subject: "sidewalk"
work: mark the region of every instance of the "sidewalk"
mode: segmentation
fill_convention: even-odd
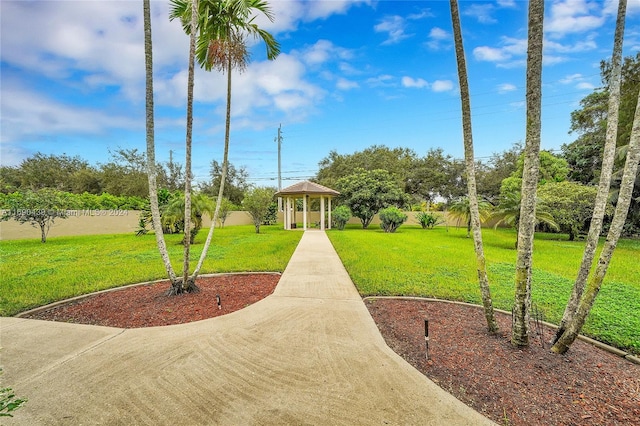
[[[439,388],[387,347],[324,231],[306,231],[280,280],[274,294],[247,308],[225,316],[188,324],[130,330],[12,318],[0,318],[0,364],[5,368],[1,386],[11,386],[20,397],[28,397],[28,403],[11,418],[0,418],[0,424],[17,425],[353,425],[479,425],[492,423]]]

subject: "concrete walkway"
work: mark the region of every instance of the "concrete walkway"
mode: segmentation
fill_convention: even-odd
[[[477,425],[492,423],[439,388],[387,347],[324,231],[306,231],[272,295],[245,309],[225,316],[188,324],[140,329],[124,329],[50,322],[17,318],[0,318],[1,363],[5,371],[1,386],[10,386],[29,401],[13,418],[0,418],[3,425],[268,425]]]

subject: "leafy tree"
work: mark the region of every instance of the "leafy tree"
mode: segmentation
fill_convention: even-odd
[[[384,209],[380,210],[379,215],[381,221],[380,225],[383,230],[387,233],[393,233],[407,220],[408,216],[395,206],[391,206]]]
[[[592,215],[594,203],[596,198],[597,188],[574,182],[564,181],[566,182],[553,182],[542,185],[538,188],[539,206],[541,202],[550,210],[554,219],[561,231],[569,234],[569,240],[573,241],[584,228]]]
[[[542,60],[544,5],[544,0],[531,0],[529,4],[528,19],[528,36],[526,90],[526,135],[524,153],[521,210],[518,233],[518,237],[515,284],[515,294],[513,310],[513,321],[511,337],[511,344],[517,347],[528,346],[529,342],[528,329],[529,314],[531,303],[531,273],[533,242],[536,220],[536,194],[539,170],[541,121],[542,78]]]
[[[449,214],[453,217],[464,222],[467,227],[467,237],[471,236],[472,225],[471,216],[471,206],[469,201],[469,197],[465,196],[460,198],[450,205],[448,209]],[[478,211],[480,222],[484,222],[490,217],[493,207],[487,200],[478,200]]]
[[[236,168],[233,164],[229,163],[227,168],[226,179],[224,186],[224,197],[229,200],[232,204],[240,205],[245,193],[250,189],[250,185],[247,183],[248,173],[245,167]],[[222,172],[222,165],[214,159],[211,163],[210,174],[211,182],[201,184],[200,191],[214,196],[218,194],[220,187]]]
[[[516,143],[511,148],[500,153],[493,153],[487,164],[480,163],[477,172],[478,192],[483,198],[497,205],[503,180],[513,175],[518,168],[518,159],[521,157],[523,148],[521,143]]]
[[[431,229],[435,227],[439,223],[443,220],[441,217],[433,213],[426,211],[422,211],[417,213],[415,217],[421,225],[423,229]]]
[[[408,174],[411,169],[416,158],[415,152],[407,148],[392,148],[382,145],[374,145],[364,150],[356,152],[352,154],[342,155],[333,150],[328,155],[319,162],[319,170],[315,180],[322,185],[329,187],[335,187],[339,179],[351,175],[355,169],[359,168],[370,171],[378,169],[385,170],[396,179],[397,185],[404,189],[406,183]]]
[[[439,197],[450,199],[451,196],[462,195],[458,190],[462,185],[456,185],[458,177],[462,175],[460,166],[462,163],[445,154],[441,148],[430,149],[424,157],[415,159],[412,165],[408,168],[405,186],[405,191],[417,200],[424,200],[432,202]]]
[[[125,149],[119,148],[110,152],[111,160],[107,163],[100,165],[102,184],[103,190],[113,195],[131,195],[145,197],[149,192],[149,185],[147,173],[147,156],[136,149]],[[154,166],[156,175],[164,173],[162,168],[156,164]]]
[[[235,209],[236,207],[229,199],[225,198],[224,197],[221,201],[221,205],[219,209],[219,214],[218,219],[222,228],[224,228],[225,221],[226,221],[231,211]]]
[[[352,216],[351,212],[348,207],[343,205],[344,206],[339,206],[334,209],[332,213],[332,219],[335,227],[340,230],[344,230],[346,224]]]
[[[481,231],[481,217],[476,184],[476,173],[472,132],[470,96],[462,36],[457,0],[451,0],[450,5],[452,18],[456,55],[461,97],[463,139],[465,158],[465,169],[466,173],[469,210],[468,236],[470,230],[473,229],[474,249],[476,256],[476,263],[479,283],[488,330],[491,334],[497,332],[498,326],[495,320],[486,267]]]
[[[396,180],[388,171],[380,169],[372,170],[366,170],[358,167],[351,175],[339,179],[336,183],[339,192],[341,192],[340,198],[351,211],[354,216],[360,219],[364,229],[367,228],[376,213],[383,208],[394,205],[400,207],[404,206],[407,202],[407,196],[398,185]]]
[[[253,188],[244,197],[242,205],[252,218],[255,227],[256,233],[260,233],[260,227],[267,217],[271,206],[272,205],[275,192],[272,188]]]
[[[600,180],[582,261],[568,302],[554,340],[553,351],[560,353],[566,352],[584,323],[606,273],[611,256],[624,225],[631,201],[640,152],[639,139],[640,111],[636,108],[633,131],[629,143],[629,150],[624,170],[623,181],[620,186],[619,200],[604,248],[601,254],[599,264],[588,292],[584,294],[602,227],[614,164],[620,113],[619,103],[621,88],[621,65],[624,24],[626,12],[626,0],[621,0],[618,5],[618,11],[610,76],[610,88],[606,129]],[[636,95],[638,99],[636,103],[640,102],[640,96]]]
[[[58,191],[51,189],[45,188],[35,191],[29,190],[12,194],[5,200],[5,204],[8,208],[3,214],[0,220],[4,221],[12,219],[17,221],[21,224],[28,223],[35,227],[39,227],[41,232],[41,242],[45,244],[48,231],[57,218],[63,219],[67,218],[67,205]]]
[[[500,199],[499,203],[491,214],[489,219],[496,220],[495,227],[505,224],[513,227],[519,229],[519,222],[521,211],[521,193],[517,191],[506,192]],[[560,230],[559,226],[556,222],[550,208],[545,204],[545,200],[539,197],[536,201],[535,224],[537,225],[542,223],[555,230]],[[516,246],[517,249],[517,241]]]

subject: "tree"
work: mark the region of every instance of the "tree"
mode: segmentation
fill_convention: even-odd
[[[17,221],[21,224],[28,223],[34,227],[39,227],[41,232],[41,242],[45,243],[49,229],[54,223],[56,218],[67,219],[67,206],[64,199],[59,192],[53,189],[45,188],[35,191],[29,190],[12,194],[7,198],[5,202],[9,209],[4,212],[0,220],[4,221],[12,219]]]
[[[168,205],[163,213],[162,218],[163,226],[172,228],[181,227],[185,235],[181,244],[187,244],[187,240],[192,245],[197,234],[202,227],[203,215],[206,214],[211,218],[215,209],[213,202],[205,194],[194,194],[191,198],[191,207],[189,210],[191,217],[191,221],[185,221],[185,207],[186,197],[180,193],[180,196],[174,197]],[[191,223],[187,227],[187,222]]]
[[[334,209],[332,213],[332,219],[336,228],[339,230],[344,230],[346,224],[352,216],[351,212],[348,207],[343,205],[344,206],[339,206]]]
[[[625,223],[631,201],[634,183],[637,177],[640,160],[640,94],[638,98],[636,112],[626,160],[618,199],[612,222],[595,270],[591,275],[584,290],[574,314],[563,328],[562,334],[558,336],[551,350],[557,353],[564,354],[575,340],[583,326],[603,283],[610,262]]]
[[[417,200],[423,200],[432,202],[439,197],[449,199],[452,193],[457,193],[456,189],[452,189],[452,185],[456,180],[459,169],[457,165],[462,164],[450,156],[444,154],[442,148],[430,149],[424,157],[415,159],[407,171],[407,179],[405,185],[405,191]]]
[[[197,26],[199,33],[196,45],[196,56],[198,63],[208,71],[215,68],[227,73],[227,88],[225,130],[224,148],[220,186],[213,220],[202,252],[192,277],[194,281],[201,268],[209,248],[224,193],[224,187],[228,166],[228,158],[231,110],[231,94],[232,84],[231,73],[233,69],[244,70],[249,59],[244,36],[250,35],[263,41],[267,49],[267,59],[274,60],[280,52],[278,43],[272,35],[253,22],[257,12],[273,22],[274,17],[267,3],[263,0],[200,0],[197,10]],[[170,19],[179,18],[187,35],[192,32],[191,23],[193,8],[189,0],[171,0]]]
[[[476,265],[478,278],[488,330],[491,334],[497,332],[498,327],[494,314],[487,273],[481,231],[481,217],[476,185],[476,176],[472,132],[470,96],[460,21],[457,0],[451,0],[450,4],[453,26],[454,39],[461,97],[462,120],[463,130],[463,139],[465,158],[469,211],[468,235],[470,229],[473,230],[474,248],[476,256]]]
[[[589,231],[580,267],[559,327],[556,333],[552,350],[564,354],[575,338],[572,334],[581,329],[593,301],[596,295],[607,268],[610,258],[606,258],[607,244],[613,243],[612,252],[617,242],[616,230],[612,224],[605,245],[605,250],[601,253],[600,260],[589,295],[583,299],[585,289],[594,258],[603,222],[614,164],[618,125],[622,48],[624,33],[624,23],[626,12],[626,0],[621,0],[618,5],[618,11],[612,58],[611,82],[605,143],[604,147],[601,174]],[[628,152],[623,179],[631,179],[628,184],[631,188],[624,188],[628,201],[622,192],[623,188],[622,183],[618,203],[614,216],[614,221],[619,220],[624,209],[624,218],[620,227],[620,233],[626,219],[636,177],[638,158],[635,159],[635,165],[627,165],[632,158],[633,152]],[[638,123],[634,119],[634,132]],[[638,110],[636,106],[636,119],[638,119]],[[633,169],[633,177],[628,175]],[[598,278],[601,271],[602,278]]]
[[[273,201],[275,191],[271,188],[253,188],[244,197],[242,205],[251,217],[255,227],[256,233],[260,233],[260,227],[269,213],[269,209]]]
[[[526,91],[526,135],[524,152],[522,193],[520,220],[518,234],[518,244],[515,283],[515,294],[513,310],[513,321],[511,337],[511,344],[517,347],[528,346],[528,324],[531,299],[531,271],[533,244],[533,239],[535,228],[536,193],[538,180],[541,124],[542,72],[543,23],[544,15],[544,0],[531,0],[529,4]]]
[[[339,179],[347,176],[353,173],[356,168],[360,168],[371,171],[371,170],[382,169],[387,171],[395,178],[397,183],[401,188],[405,188],[409,174],[412,169],[417,158],[415,152],[407,148],[390,148],[384,145],[374,145],[364,150],[345,155],[338,154],[335,150],[330,151],[329,155],[319,162],[319,170],[316,177],[316,181],[321,184],[328,187],[335,187]]]
[[[157,166],[155,158],[154,120],[153,75],[152,37],[151,30],[150,5],[149,0],[143,0],[144,41],[145,59],[146,109],[146,169],[148,181],[148,190],[153,227],[157,246],[173,288],[177,281],[177,277],[172,267],[165,241],[162,226],[158,200],[158,194],[156,182]]]
[[[146,154],[135,149],[125,149],[119,148],[110,152],[111,161],[100,166],[102,186],[103,190],[113,195],[124,195],[145,197],[149,192],[149,188],[147,164],[148,152]],[[164,173],[163,168],[159,164],[154,164],[156,176]],[[155,151],[153,157],[155,163]]]
[[[521,192],[517,191],[506,191],[501,197],[498,204],[488,219],[496,220],[495,227],[505,224],[518,229],[521,211]],[[556,222],[550,208],[546,205],[545,200],[538,197],[536,202],[535,221],[536,226],[542,223],[555,230],[560,230],[559,226]],[[516,247],[517,249],[517,240]]]
[[[402,207],[407,203],[407,198],[405,194],[398,185],[397,182],[389,172],[385,170],[379,169],[369,171],[358,167],[353,174],[339,179],[336,183],[337,188],[341,193],[340,198],[351,211],[354,216],[360,219],[364,229],[367,228],[376,213],[383,208],[390,206]]]
[[[408,218],[408,216],[395,206],[391,206],[384,209],[380,210],[379,215],[381,222],[380,227],[387,233],[394,233]]]
[[[224,228],[225,221],[227,220],[228,216],[235,206],[234,205],[229,199],[225,198],[224,197],[221,201],[221,205],[219,209],[219,214],[218,219],[222,228]]]
[[[236,168],[232,163],[229,163],[227,168],[226,179],[224,186],[224,197],[234,204],[240,205],[245,193],[250,189],[250,185],[247,183],[248,173],[245,167]],[[219,191],[222,173],[222,165],[214,159],[211,163],[210,173],[211,181],[200,185],[201,191],[213,196],[217,195]]]
[[[460,198],[451,204],[448,209],[448,213],[454,218],[463,221],[467,228],[467,238],[471,237],[472,225],[471,206],[468,195]],[[487,200],[478,200],[478,213],[480,222],[486,221],[491,215],[493,207]]]
[[[515,143],[511,148],[500,153],[493,153],[487,164],[481,163],[477,171],[478,193],[485,199],[497,205],[500,195],[500,190],[503,180],[513,174],[518,168],[518,160],[522,154],[522,143]]]
[[[553,182],[542,185],[538,188],[538,195],[539,199],[538,204],[537,213],[539,213],[541,204],[548,208],[552,216],[560,231],[569,234],[569,240],[572,242],[585,227],[592,215],[594,203],[596,198],[597,188],[574,182],[564,181],[566,182]]]

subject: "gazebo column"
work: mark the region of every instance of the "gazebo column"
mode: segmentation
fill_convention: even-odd
[[[284,229],[286,230],[290,230],[291,228],[291,204],[290,197],[286,197],[285,200],[285,205],[283,214],[284,220]]]
[[[328,200],[328,229],[331,229],[332,219],[331,217],[332,213],[331,205],[332,203],[332,199],[329,195]]]
[[[307,228],[307,196],[305,193],[303,196],[303,229],[306,230]]]
[[[321,195],[320,198],[320,208],[321,212],[320,221],[320,229],[324,231],[325,229],[325,199],[323,195]]]

